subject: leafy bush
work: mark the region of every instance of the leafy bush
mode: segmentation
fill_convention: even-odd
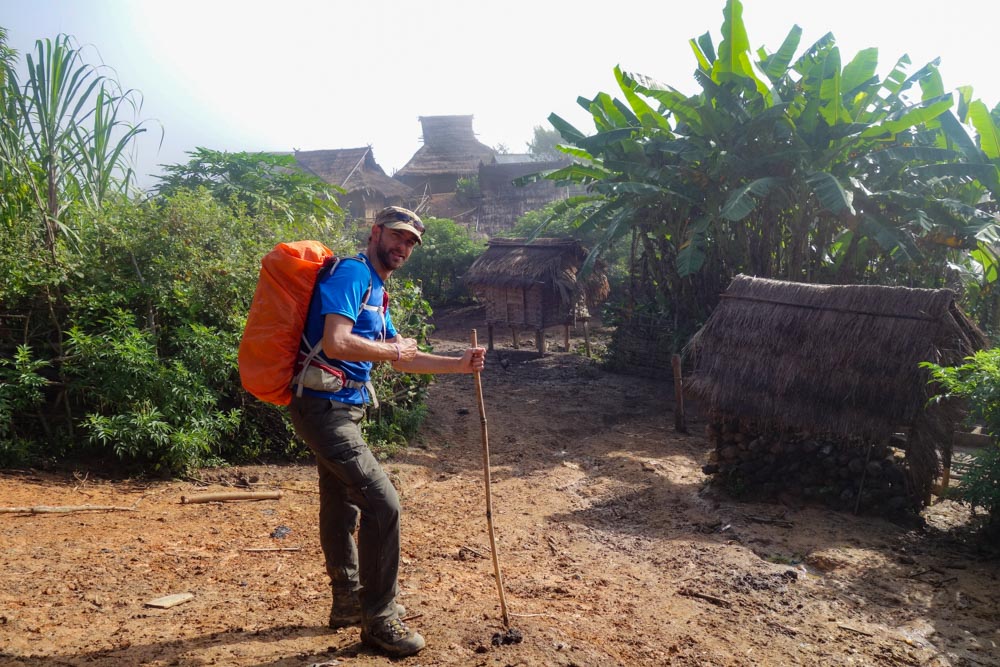
[[[420,246],[416,248],[406,264],[397,274],[402,278],[409,278],[419,283],[426,298],[434,305],[447,305],[468,302],[471,298],[462,280],[471,265],[485,249],[485,244],[481,241],[474,239],[466,228],[449,219],[430,218],[425,220],[426,230]]]
[[[390,456],[404,446],[420,427],[426,415],[425,399],[432,376],[396,372],[387,364],[376,364],[371,374],[380,403],[380,408],[370,414],[370,419],[362,425],[366,439],[371,448],[382,457]],[[390,286],[391,302],[390,309],[394,324],[401,335],[415,339],[424,351],[429,351],[427,341],[431,328],[427,321],[432,313],[429,303],[422,296],[420,288],[412,280],[400,280],[394,277]]]
[[[983,424],[994,439],[993,445],[979,451],[967,474],[963,477],[962,484],[957,488],[956,497],[974,508],[981,508],[987,512],[994,527],[1000,525],[1000,436],[1000,348],[979,351],[964,364],[956,367],[943,367],[930,363],[921,364],[930,370],[933,379],[945,390],[936,400],[954,397],[964,399],[968,407],[970,420]]]
[[[478,176],[474,175],[469,177],[461,177],[456,180],[456,198],[461,202],[468,204],[473,203],[481,197],[481,191],[479,183]]]

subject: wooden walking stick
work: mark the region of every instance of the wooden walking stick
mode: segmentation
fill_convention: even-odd
[[[503,623],[505,628],[510,629],[510,622],[505,597],[499,559],[497,551],[493,520],[490,467],[487,422],[480,374],[477,370],[474,375],[481,425],[486,503],[486,512],[489,534],[489,539],[496,581],[500,602]],[[471,329],[471,344],[473,348],[478,347],[476,329]]]

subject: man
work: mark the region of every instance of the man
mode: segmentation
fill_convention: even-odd
[[[306,368],[294,381],[290,413],[296,431],[316,455],[320,486],[320,538],[333,591],[330,627],[337,628],[362,623],[361,640],[393,656],[413,655],[424,647],[423,637],[402,623],[403,608],[396,603],[400,547],[400,505],[396,491],[362,437],[359,425],[368,401],[378,404],[369,379],[373,362],[388,361],[398,371],[418,373],[473,373],[484,368],[485,348],[468,348],[460,359],[419,352],[416,340],[397,335],[386,307],[384,281],[406,261],[424,233],[424,224],[414,212],[398,207],[390,207],[378,212],[364,253],[340,261],[332,272],[320,275],[310,305],[305,332],[310,347],[319,344],[322,352],[313,361],[299,355]],[[357,544],[352,537],[360,517]]]

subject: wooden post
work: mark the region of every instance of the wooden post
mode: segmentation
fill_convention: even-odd
[[[671,363],[673,372],[673,378],[675,393],[675,431],[687,434],[687,431],[683,399],[683,383],[681,367],[681,358],[679,354],[674,354],[671,359]]]
[[[488,351],[492,352],[494,349],[494,327],[493,323],[488,323],[487,327],[488,331]]]
[[[543,329],[536,329],[536,343],[537,351],[541,354],[545,354],[546,350],[546,344],[545,337]]]
[[[564,327],[564,351],[569,353],[570,349],[570,324],[566,323]]]
[[[512,339],[513,349],[519,349],[519,332],[517,327],[511,324]]]
[[[583,319],[583,328],[584,334],[586,355],[589,359],[592,356],[590,339],[589,336],[589,330],[588,319]]]

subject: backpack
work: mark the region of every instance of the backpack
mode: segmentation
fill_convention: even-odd
[[[334,271],[339,260],[332,251],[320,242],[309,240],[278,244],[262,258],[260,272],[238,353],[238,365],[241,382],[244,388],[260,400],[278,405],[288,405],[292,395],[291,387],[313,291],[318,277],[323,270]],[[310,353],[314,356],[321,346],[321,340]],[[370,284],[361,304],[366,303],[371,288]]]

